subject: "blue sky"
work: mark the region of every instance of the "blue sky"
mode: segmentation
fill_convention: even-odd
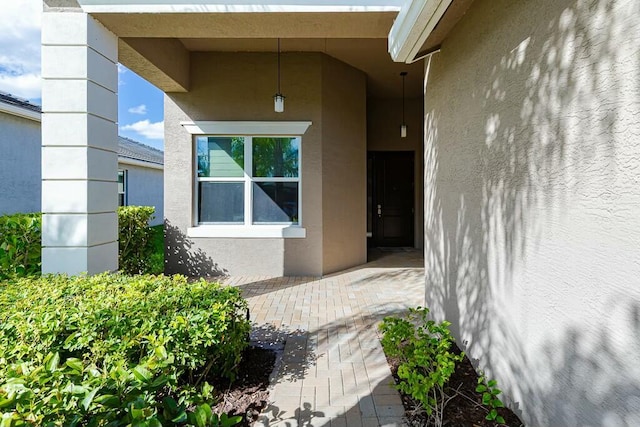
[[[0,0],[0,74],[0,90],[18,97],[25,98],[36,104],[41,105],[40,42],[40,34],[42,7],[42,0]],[[119,134],[163,150],[163,93],[131,71],[120,65],[118,69],[119,85]]]

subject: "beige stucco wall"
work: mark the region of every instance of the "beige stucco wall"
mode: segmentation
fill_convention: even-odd
[[[326,221],[330,228],[334,227],[330,215],[338,214],[332,210],[323,211],[323,164],[327,155],[322,149],[326,139],[324,135],[340,135],[344,144],[347,137],[363,147],[362,156],[364,160],[364,125],[360,126],[362,134],[359,138],[348,126],[345,131],[334,130],[333,125],[323,124],[323,75],[327,58],[320,53],[287,53],[282,55],[282,91],[286,97],[285,113],[274,113],[272,97],[276,90],[276,56],[271,53],[191,53],[190,93],[169,93],[165,98],[165,215],[174,235],[168,241],[185,240],[182,244],[173,243],[174,249],[169,248],[167,271],[188,271],[182,258],[191,258],[179,247],[189,246],[186,252],[204,260],[217,271],[231,274],[276,276],[289,275],[308,275],[319,276],[326,272],[323,263],[323,238],[332,237],[336,234],[322,235]],[[313,123],[302,138],[302,225],[306,230],[306,239],[242,239],[186,238],[186,230],[192,223],[194,185],[193,178],[193,147],[191,135],[180,126],[180,122],[191,120],[278,121],[309,121]],[[356,122],[360,119],[349,109],[348,104],[366,101],[350,100],[352,96],[360,95],[360,91],[352,90],[345,93],[334,106],[343,117]],[[350,80],[355,70],[345,66],[344,75]],[[348,171],[342,169],[342,176],[351,178]],[[349,164],[358,166],[358,160],[348,160]],[[356,219],[346,225],[356,227]],[[364,88],[364,76],[356,73],[362,77],[360,85]],[[366,216],[362,214],[360,221],[365,224]],[[172,251],[182,255],[171,257]],[[348,259],[358,260],[349,253]],[[361,122],[365,120],[363,108]],[[342,122],[334,125],[342,127]]]
[[[402,99],[384,99],[372,98],[367,100],[367,151],[414,151],[414,181],[415,185],[414,200],[414,246],[421,249],[424,243],[423,220],[423,163],[422,152],[424,135],[422,122],[424,102],[423,98],[409,98],[405,100],[405,122],[407,126],[407,135],[404,139],[400,137],[400,128],[402,121]]]
[[[455,333],[470,355],[498,381],[513,407],[522,409],[524,422],[532,426],[640,426],[640,19],[640,3],[635,0],[546,1],[477,0],[442,46],[442,51],[432,56],[427,82],[425,105],[425,211],[426,301],[436,314],[453,322]]]
[[[367,258],[366,235],[366,77],[364,73],[328,56],[323,56],[322,73],[322,151],[323,173],[322,179],[323,217],[323,272],[327,274],[349,267],[365,263]]]

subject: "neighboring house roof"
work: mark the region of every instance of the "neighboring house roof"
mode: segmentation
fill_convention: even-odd
[[[164,153],[160,150],[122,136],[118,136],[118,158],[119,162],[127,164],[150,167],[162,170],[164,162]],[[29,102],[28,100],[16,97],[10,94],[0,91],[0,112],[3,112],[37,121],[41,121],[41,106]]]
[[[40,121],[41,107],[31,103],[28,100],[16,97],[4,92],[0,91],[0,112],[6,113],[36,121]]]
[[[161,166],[164,164],[164,155],[163,151],[157,149],[138,142],[125,137],[119,136],[118,139],[118,153],[119,159],[126,163],[126,159],[134,160]]]

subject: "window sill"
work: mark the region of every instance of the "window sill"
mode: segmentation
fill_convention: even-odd
[[[196,238],[306,238],[306,229],[299,226],[285,225],[257,225],[253,226],[233,225],[203,225],[195,227],[188,227],[186,236]]]

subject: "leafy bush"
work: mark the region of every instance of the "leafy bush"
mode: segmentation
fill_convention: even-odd
[[[41,266],[41,214],[34,213],[32,214],[16,214],[4,216],[0,216],[0,280],[15,276],[26,276],[39,274]]]
[[[247,306],[238,289],[201,281],[190,284],[184,277],[103,275],[87,277],[49,276],[6,281],[0,290],[0,426],[40,425],[47,426],[93,426],[232,425],[239,420],[213,416],[209,406],[215,399],[214,391],[206,379],[212,375],[233,378],[235,369],[240,360],[250,326],[244,315]]]
[[[118,208],[119,232],[119,262],[120,270],[127,274],[159,274],[163,272],[164,265],[162,226],[154,227],[149,227],[148,223],[153,217],[155,208],[144,206],[127,206]],[[38,213],[32,214],[19,214],[0,216],[0,281],[9,277],[26,277],[40,274],[41,262],[42,216]]]
[[[153,246],[152,242],[153,232],[149,226],[149,221],[153,219],[155,208],[148,206],[123,206],[118,208],[119,234],[119,267],[121,271],[127,274],[142,274],[150,272],[151,263],[151,259],[153,252]]]
[[[383,336],[381,342],[386,355],[399,361],[397,374],[401,381],[396,388],[420,402],[435,425],[442,425],[442,416],[447,400],[444,390],[444,386],[454,372],[456,363],[463,359],[463,354],[456,354],[450,350],[454,341],[449,329],[450,323],[445,321],[437,323],[427,318],[429,309],[420,307],[410,310],[405,318],[393,317],[386,317],[380,326]]]

